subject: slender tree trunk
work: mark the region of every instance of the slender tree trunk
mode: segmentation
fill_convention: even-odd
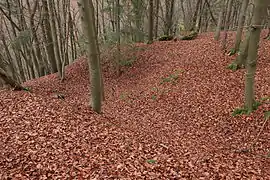
[[[98,0],[95,1],[96,9],[95,7],[96,15],[96,29],[97,37],[99,34],[99,12],[100,14],[99,9],[98,2],[100,1]]]
[[[226,2],[222,1],[221,4],[220,12],[219,13],[218,22],[215,33],[214,39],[217,41],[220,39],[220,34],[222,26],[223,19],[224,15],[225,3]]]
[[[36,69],[38,76],[39,77],[44,75],[44,68],[43,70],[44,65],[39,44],[38,38],[36,33],[34,20],[35,14],[37,10],[38,3],[37,0],[34,4],[34,7],[32,11],[29,0],[26,1],[28,8],[28,9],[30,16],[30,29],[33,39],[33,41],[34,45],[31,45],[35,47],[35,51],[32,47],[31,49],[32,55],[34,57],[32,57],[35,63]],[[39,63],[38,61],[39,58]]]
[[[224,37],[222,43],[222,48],[224,51],[225,53],[227,43],[227,39],[229,27],[229,23],[231,15],[232,6],[233,4],[233,0],[228,0],[228,4],[227,8],[225,21],[224,26]]]
[[[104,11],[101,12],[102,24],[103,36],[105,43],[107,40],[107,34],[105,22],[105,16]],[[101,5],[102,7],[100,8],[104,9],[104,0],[102,0],[102,4]]]
[[[47,0],[42,0],[43,10],[43,26],[44,30],[43,31],[42,30],[45,41],[45,46],[48,59],[49,60],[52,72],[52,73],[56,73],[58,71],[57,66],[57,62],[54,50],[54,46],[51,29],[50,26],[50,21],[49,19],[53,17],[50,17],[48,7]]]
[[[120,43],[121,43],[120,40],[121,40],[120,37],[120,1],[118,0],[116,0],[116,14],[115,12],[116,17],[115,18],[116,22],[116,26],[117,42],[117,56],[115,64],[116,66],[116,73],[119,78],[120,75],[120,54],[121,56],[120,52],[121,54]]]
[[[173,19],[171,18],[173,18],[174,8],[174,2],[175,4],[174,0],[166,0],[166,4],[165,5],[166,9],[166,13],[165,28],[165,35],[169,36],[170,35],[172,34]]]
[[[152,44],[153,42],[153,34],[154,18],[153,12],[154,8],[154,2],[153,0],[149,0],[149,22],[148,37],[148,44]]]
[[[143,4],[143,0],[132,0],[134,12],[135,22],[136,30],[135,37],[135,41],[138,42],[143,42],[144,40],[144,35],[142,29],[142,21],[143,13],[142,15],[143,10],[142,12]]]
[[[197,30],[195,31],[199,33],[201,29],[201,27],[203,15],[205,5],[205,1],[204,3],[201,3],[199,8],[200,14],[198,18],[198,25],[196,29]]]
[[[209,10],[209,13],[212,20],[215,26],[217,26],[217,23],[215,18],[212,12],[211,7],[208,1],[209,0],[205,0],[205,2]]]
[[[159,2],[160,4],[159,0],[155,0],[155,25],[154,32],[155,30],[154,35],[156,40],[158,36],[158,31],[159,17]]]
[[[50,19],[49,17],[50,27],[53,43],[54,51],[57,67],[57,69],[59,74],[59,78],[62,79],[63,75],[62,70],[61,58],[59,45],[58,42],[57,31],[56,27],[56,23],[55,21],[57,17],[55,17],[54,6],[53,2],[51,0],[47,0],[49,12]]]
[[[246,11],[249,1],[250,0],[243,0],[241,7],[241,11],[240,16],[238,21],[238,25],[236,37],[234,51],[235,49],[235,52],[239,51],[239,49],[241,41],[242,34],[243,30],[243,26],[245,21],[245,17]]]
[[[197,18],[199,11],[200,5],[202,2],[202,0],[197,0],[197,1],[194,14],[192,19],[192,23],[190,31],[194,31],[196,28],[196,23],[198,18]]]

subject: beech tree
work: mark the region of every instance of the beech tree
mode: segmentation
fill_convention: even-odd
[[[250,37],[248,49],[247,68],[246,72],[245,89],[245,106],[250,113],[253,109],[253,105],[255,100],[254,93],[254,84],[255,76],[257,61],[258,48],[259,44],[261,31],[263,26],[263,21],[265,18],[266,13],[267,9],[267,5],[269,4],[268,0],[256,0],[255,2],[255,6],[254,15],[250,28]]]
[[[243,0],[241,7],[241,10],[238,22],[238,26],[237,31],[235,42],[234,51],[237,52],[239,51],[239,47],[240,47],[241,40],[243,29],[244,21],[245,23],[246,11],[248,6],[249,0]]]
[[[13,90],[23,90],[24,88],[24,87],[10,76],[5,70],[0,67],[0,78],[3,82],[4,80],[4,83],[9,85],[13,88],[15,89]]]
[[[229,29],[229,27],[231,15],[232,8],[233,4],[233,0],[228,0],[227,4],[226,15],[224,23],[224,37],[222,43],[222,49],[225,50],[226,50],[227,38],[227,33]]]
[[[219,40],[220,37],[221,27],[223,23],[224,11],[225,7],[224,9],[225,5],[225,1],[221,1],[223,2],[220,2],[220,6],[219,10],[221,11],[219,11],[218,20],[217,27],[216,27],[214,39],[217,40]]]
[[[174,12],[175,0],[166,0],[165,3],[166,10],[165,14],[166,12],[165,25],[165,30],[164,34],[168,36],[172,34],[173,30],[173,16]]]
[[[117,44],[117,56],[115,64],[116,64],[116,72],[117,76],[120,76],[120,61],[121,51],[120,47],[121,43],[120,27],[121,29],[120,22],[120,0],[116,0],[116,12],[115,14],[116,18],[115,16],[116,22],[116,28]]]
[[[80,10],[82,27],[84,35],[87,40],[86,42],[87,44],[88,61],[89,71],[89,76],[91,87],[91,103],[93,110],[97,112],[97,113],[101,113],[101,109],[102,93],[103,92],[102,87],[102,81],[100,63],[100,54],[98,45],[96,28],[94,11],[94,7],[92,1],[93,0],[78,0],[78,6]]]
[[[153,34],[154,18],[153,12],[154,10],[154,2],[153,0],[149,0],[149,11],[148,9],[149,13],[149,23],[148,27],[149,25],[148,29],[149,27],[148,32],[148,42],[150,45],[153,41]]]

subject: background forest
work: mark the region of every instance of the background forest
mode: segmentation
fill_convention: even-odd
[[[59,73],[60,78],[64,79],[64,74],[65,66],[71,63],[85,53],[85,39],[83,36],[80,23],[79,10],[76,1],[65,0],[61,1],[50,1],[12,0],[1,0],[0,8],[1,12],[1,68],[6,71],[16,80],[20,82],[57,72]],[[121,1],[107,0],[93,1],[95,12],[96,30],[101,50],[112,47],[118,40],[119,35],[121,44],[130,44],[136,42],[147,42],[149,37],[149,28],[151,28],[152,35],[154,39],[164,36],[179,36],[187,34],[191,31],[204,32],[215,31],[218,24],[223,31],[240,29],[250,24],[254,6],[253,1],[241,1],[233,0],[228,2],[219,0],[192,0],[188,1],[160,0],[149,1],[141,0],[125,0]],[[240,47],[237,41],[236,50]],[[215,36],[219,36],[219,30]],[[265,22],[267,27],[267,18]],[[119,20],[119,29],[117,26]],[[152,27],[148,26],[152,23]],[[150,23],[151,18],[153,22]]]

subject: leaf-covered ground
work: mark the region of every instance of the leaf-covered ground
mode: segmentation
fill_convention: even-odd
[[[89,100],[88,74],[86,62],[83,58],[67,68],[66,81],[61,84],[55,75],[51,75],[27,82],[25,86],[31,87],[34,93],[4,91],[0,91],[0,179],[151,179],[270,179],[270,122],[264,121],[264,111],[270,110],[269,101],[259,107],[259,109],[249,116],[231,117],[232,111],[243,104],[244,84],[244,70],[233,72],[225,68],[235,57],[224,56],[220,49],[220,44],[212,40],[212,34],[204,34],[194,41],[156,42],[151,45],[137,45],[140,50],[136,52],[137,59],[131,68],[126,68],[123,74],[118,78],[106,71],[104,75],[106,99],[103,106],[103,115],[97,115],[88,108]],[[270,41],[262,40],[256,76],[256,98],[270,97]],[[65,95],[65,100],[54,98],[54,90]]]

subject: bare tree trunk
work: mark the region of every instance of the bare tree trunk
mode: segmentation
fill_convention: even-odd
[[[209,0],[205,0],[205,2],[209,10],[209,13],[212,20],[215,26],[217,26],[217,23],[215,18],[212,12],[211,7],[208,1]]]
[[[143,15],[142,13],[143,11],[143,0],[134,0],[132,1],[134,14],[135,20],[135,24],[136,28],[135,39],[136,42],[143,42],[144,40],[144,36],[142,28],[142,23],[143,17],[142,19]]]
[[[50,16],[49,20],[50,24],[50,28],[52,36],[54,51],[57,66],[58,74],[59,72],[59,77],[61,80],[63,76],[62,69],[61,58],[60,53],[60,49],[59,47],[57,34],[56,23],[55,21],[57,17],[55,17],[54,6],[53,2],[51,0],[47,0],[49,12],[49,16]]]
[[[174,8],[175,1],[173,0],[166,0],[166,5],[165,3],[166,7],[165,5],[166,9],[166,13],[165,28],[165,35],[169,36],[170,35],[172,34],[173,19],[171,18],[173,18]]]
[[[204,3],[201,3],[199,8],[200,14],[198,18],[198,25],[196,29],[197,30],[195,31],[199,33],[201,29],[201,27],[203,15],[205,5],[205,1]]]
[[[43,10],[43,16],[44,20],[43,21],[43,25],[42,30],[44,27],[43,34],[45,42],[45,46],[48,59],[49,60],[52,72],[53,73],[54,73],[58,72],[57,63],[57,62],[54,50],[54,46],[51,29],[50,26],[50,21],[49,19],[53,17],[50,17],[48,7],[47,0],[42,0]]]
[[[254,91],[254,86],[255,76],[257,61],[258,48],[260,39],[260,35],[262,28],[262,23],[265,18],[267,7],[268,3],[269,4],[268,0],[259,0],[255,1],[255,9],[250,31],[250,36],[248,52],[247,67],[246,77],[245,86],[245,106],[248,110],[249,113],[253,110],[253,104],[255,100]]]
[[[160,1],[159,0],[155,0],[155,25],[154,32],[155,40],[158,36],[158,31],[159,17],[159,5]]]
[[[96,13],[96,29],[97,37],[99,34],[99,12],[100,14],[99,9],[98,2],[100,1],[98,0],[95,1],[96,9],[95,7]]]
[[[120,1],[118,0],[116,0],[116,14],[115,12],[116,17],[115,18],[116,22],[116,26],[117,42],[117,56],[115,64],[116,66],[116,74],[119,78],[120,74],[120,54],[121,56],[120,52],[121,54],[120,43],[121,43],[120,40],[121,40],[120,37]]]
[[[89,70],[91,82],[91,95],[92,93],[91,99],[92,109],[98,113],[101,113],[102,89],[102,80],[100,68],[100,56],[99,51],[95,26],[95,20],[94,9],[93,5],[92,0],[78,0],[78,5],[80,9],[81,15],[81,19],[84,33],[87,38],[88,42],[88,58]]]
[[[267,14],[268,19],[267,17],[268,21],[267,19],[268,32],[265,38],[263,39],[269,39],[270,35],[270,7],[268,7]]]
[[[103,34],[104,41],[107,41],[107,33],[105,23],[105,15],[103,10],[101,13],[102,22],[102,26]],[[104,0],[102,0],[101,8],[104,9]]]
[[[36,69],[38,76],[39,77],[44,75],[44,64],[40,49],[39,42],[36,31],[35,26],[34,20],[35,14],[37,10],[38,5],[38,1],[37,0],[34,4],[33,11],[32,9],[30,5],[30,4],[29,0],[26,1],[28,8],[28,9],[30,16],[30,28],[33,39],[34,46],[36,51],[32,48],[32,53],[34,61],[35,63],[36,61]],[[39,59],[39,64],[37,59]]]
[[[226,51],[224,50],[226,50],[227,40],[228,33],[227,33],[229,29],[229,23],[231,15],[232,6],[233,4],[233,0],[228,0],[228,4],[227,8],[225,21],[224,26],[224,37],[222,43],[222,50]]]
[[[202,2],[202,0],[197,0],[195,11],[192,19],[192,23],[190,31],[194,31],[196,28],[197,17],[199,12],[200,5]]]
[[[10,86],[14,88],[14,90],[22,90],[25,88],[22,86],[11,77],[0,67],[0,78],[5,81],[5,83],[10,85]]]
[[[241,7],[241,11],[240,16],[238,21],[238,25],[236,37],[234,50],[235,52],[239,51],[239,49],[241,41],[242,34],[243,30],[243,26],[245,21],[245,17],[246,11],[249,1],[250,0],[243,0]]]
[[[148,37],[148,44],[152,44],[153,42],[153,34],[154,18],[153,12],[154,8],[154,2],[153,0],[149,0],[149,22]]]
[[[224,14],[224,9],[226,8],[225,3],[223,0],[221,3],[220,13],[219,11],[218,23],[216,28],[215,35],[214,39],[218,41],[220,38],[220,34],[223,20]]]
[[[250,36],[250,32],[247,32],[245,38],[245,39],[241,46],[240,47],[240,51],[237,57],[235,62],[233,63],[236,65],[236,69],[243,68],[241,67],[246,67],[246,63],[247,59],[249,46]]]

